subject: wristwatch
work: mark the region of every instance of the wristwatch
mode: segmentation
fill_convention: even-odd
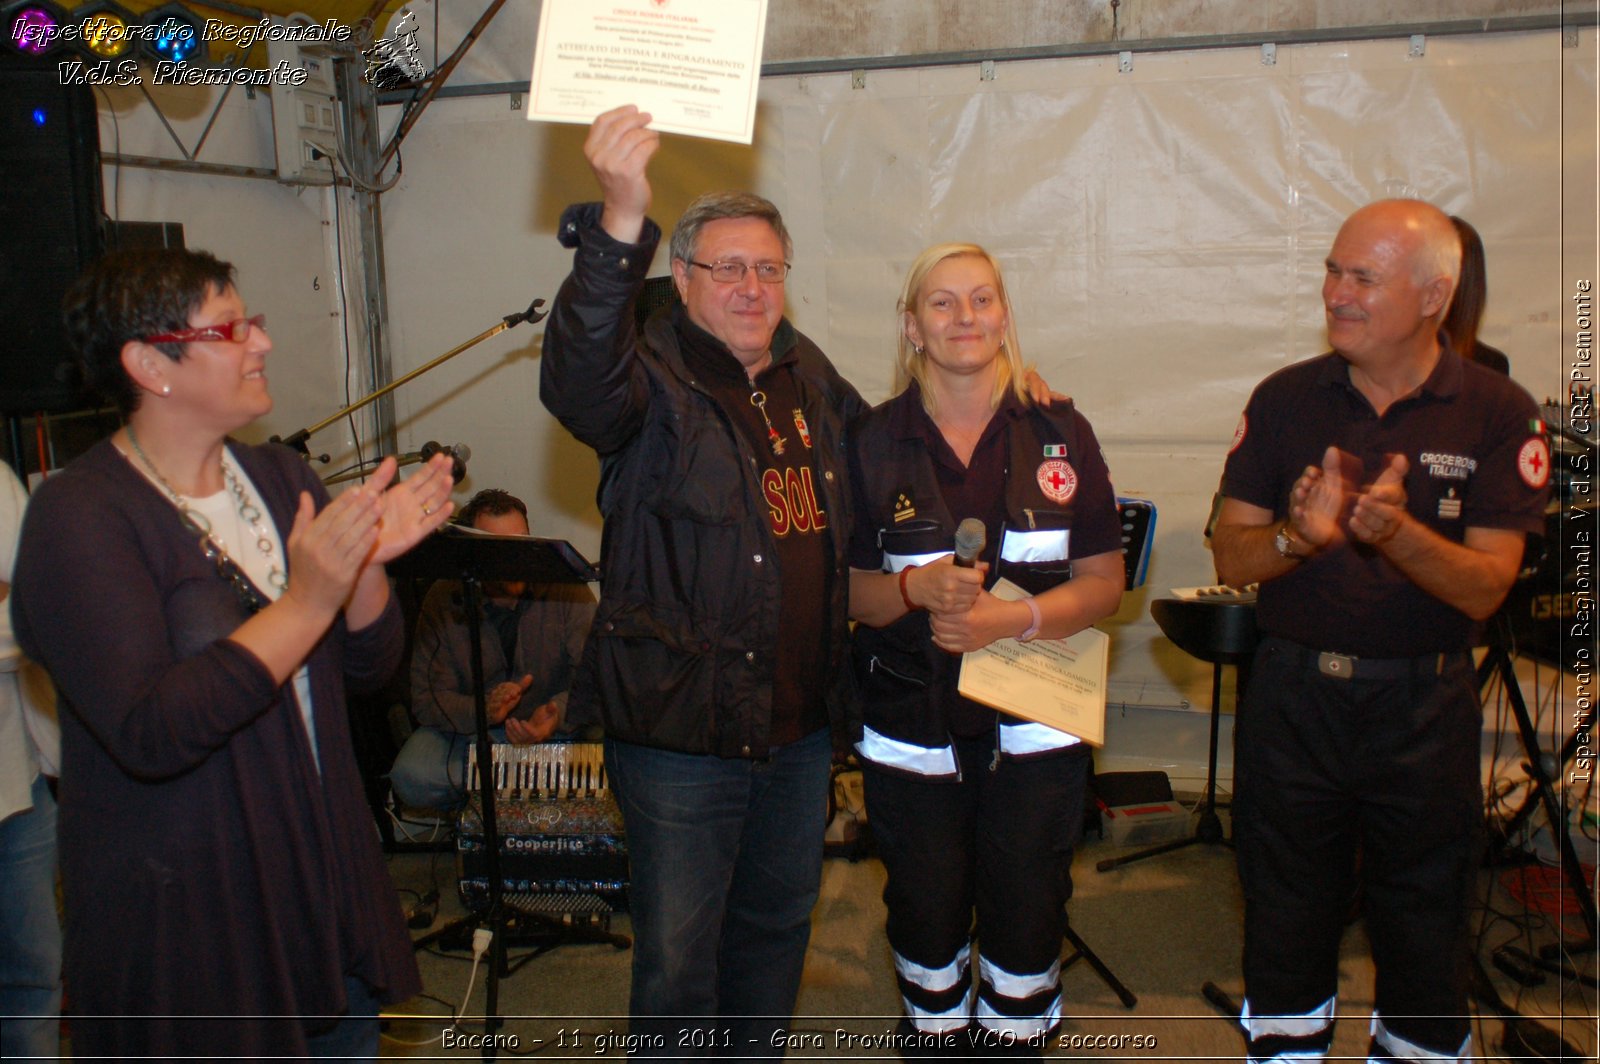
[[[1303,554],[1293,549],[1297,541],[1291,534],[1291,523],[1286,519],[1280,526],[1274,540],[1274,546],[1280,555],[1287,558],[1303,560],[1311,555]]]

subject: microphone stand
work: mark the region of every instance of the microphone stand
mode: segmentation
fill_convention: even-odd
[[[333,485],[366,477],[383,461],[386,456],[377,456],[329,476],[322,478],[324,485]],[[398,455],[396,460],[399,467],[420,463],[426,460],[420,451]],[[445,453],[442,449],[439,453]]]
[[[340,410],[312,426],[298,430],[286,437],[273,436],[270,440],[292,447],[309,460],[308,440],[310,436],[376,400],[470,348],[526,321],[536,323],[546,317],[548,313],[541,309],[546,301],[542,299],[535,299],[525,311],[505,317],[496,325]],[[324,464],[331,459],[324,453],[316,458]]]

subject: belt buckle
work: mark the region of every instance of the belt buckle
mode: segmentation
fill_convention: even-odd
[[[1318,656],[1317,664],[1320,673],[1329,677],[1348,680],[1353,678],[1355,657],[1329,652],[1321,652]]]

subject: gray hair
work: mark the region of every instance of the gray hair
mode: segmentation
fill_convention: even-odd
[[[778,208],[765,198],[748,192],[725,191],[703,194],[694,200],[680,218],[671,236],[669,252],[671,259],[689,262],[695,257],[699,233],[708,222],[726,219],[756,218],[766,221],[773,229],[782,243],[785,259],[792,259],[792,242]]]
[[[1418,282],[1424,284],[1441,277],[1449,280],[1453,294],[1461,278],[1464,246],[1460,234],[1451,218],[1436,209],[1421,213],[1420,235],[1421,245],[1414,259]]]

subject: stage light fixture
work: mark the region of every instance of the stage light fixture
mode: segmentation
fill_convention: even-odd
[[[135,19],[131,12],[110,0],[101,0],[78,9],[75,14],[80,31],[80,42],[84,48],[98,58],[113,60],[120,59],[132,52],[137,42],[133,27]]]
[[[39,57],[52,53],[62,45],[61,28],[70,21],[63,9],[48,0],[24,0],[4,7],[1,19],[5,28],[5,45],[8,49],[26,56]]]
[[[169,3],[147,13],[143,20],[145,25],[157,27],[156,32],[140,42],[146,52],[155,60],[201,65],[205,59],[206,49],[202,34],[202,21],[178,3]]]

